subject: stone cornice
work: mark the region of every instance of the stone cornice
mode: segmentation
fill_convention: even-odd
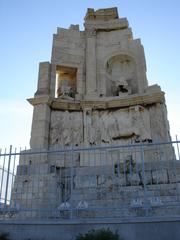
[[[164,103],[165,101],[164,96],[164,92],[157,92],[149,94],[134,95],[130,95],[123,98],[120,98],[116,97],[116,99],[110,98],[106,98],[94,100],[86,100],[76,101],[64,100],[56,98],[52,98],[48,96],[41,96],[33,98],[28,99],[28,102],[34,106],[37,105],[41,104],[45,104],[49,105],[52,109],[57,110],[64,110],[77,111],[81,110],[85,108],[99,109],[103,109],[122,108],[129,107],[137,105],[140,105],[145,106],[157,103]]]
[[[34,106],[37,105],[42,104],[46,104],[50,106],[52,102],[52,98],[50,96],[46,95],[42,96],[35,96],[37,97],[27,99],[27,100],[30,104]]]

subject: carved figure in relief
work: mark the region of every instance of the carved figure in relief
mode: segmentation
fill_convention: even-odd
[[[111,143],[115,141],[119,141],[116,143],[119,143],[125,141],[129,139],[133,140],[139,139],[143,140],[147,139],[151,139],[151,134],[150,128],[149,115],[147,111],[143,108],[141,108],[139,106],[131,108],[130,107],[129,111],[118,110],[113,112],[108,113],[107,111],[102,114],[99,120],[101,123],[100,127],[101,137],[101,142],[106,143]]]
[[[52,115],[51,136],[51,145],[68,146],[72,146],[70,145],[79,146],[84,141],[88,145],[95,145],[107,143],[111,144],[112,143],[120,144],[129,141],[143,141],[151,139],[151,135],[149,115],[148,111],[141,106],[130,107],[129,110],[103,111],[101,114],[97,114],[97,111],[93,111],[92,109],[86,109],[83,114],[73,112],[72,114],[67,111],[58,113]]]
[[[60,113],[60,115],[58,112],[54,112],[51,117],[52,121],[51,128],[51,136],[50,141],[51,139],[51,144],[55,146],[56,145],[63,147],[66,146],[73,146],[71,145],[79,146],[82,141],[82,131],[83,133],[82,124],[82,114],[80,113],[70,113],[67,111],[63,112],[62,110]]]
[[[83,121],[84,129],[84,139],[86,144],[95,145],[96,145],[96,131],[95,127],[93,123],[93,120],[92,109],[85,109],[84,112],[84,117]]]

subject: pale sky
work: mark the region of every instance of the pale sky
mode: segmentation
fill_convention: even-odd
[[[176,133],[180,137],[180,113],[179,109],[180,95],[180,80],[179,76],[180,64],[179,58],[180,54],[180,0],[153,0],[149,1],[145,0],[75,0],[66,1],[50,0],[16,0],[12,1],[8,0],[0,0],[0,32],[1,36],[0,41],[0,86],[1,90],[0,101],[0,147],[7,147],[11,144],[18,147],[20,146],[24,147],[29,145],[32,116],[32,108],[25,99],[33,97],[36,90],[38,71],[38,64],[42,61],[50,61],[52,42],[52,36],[56,31],[57,27],[62,27],[67,28],[72,24],[80,24],[81,30],[83,30],[83,21],[87,8],[95,8],[118,7],[119,17],[127,17],[135,38],[140,38],[145,50],[147,69],[147,77],[150,84],[158,84],[166,94],[166,100],[171,133],[173,140]]]

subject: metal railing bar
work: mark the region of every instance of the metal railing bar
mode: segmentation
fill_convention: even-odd
[[[31,149],[27,150],[24,153],[23,151],[11,153],[11,156],[16,155],[26,155],[43,154],[60,153],[71,152],[72,150],[75,152],[86,151],[103,150],[103,149],[106,150],[116,149],[123,148],[127,148],[127,149],[131,147],[141,147],[139,146],[147,147],[159,145],[178,144],[180,143],[179,139],[178,141],[158,142],[148,143],[137,143],[124,145],[124,144],[119,145],[101,146],[97,146],[81,148],[77,147],[62,149],[54,150],[47,149],[49,150],[34,150],[32,151]],[[9,156],[9,153],[1,153],[0,156]]]

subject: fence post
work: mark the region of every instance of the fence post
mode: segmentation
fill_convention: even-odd
[[[178,160],[180,160],[180,156],[179,145],[178,138],[176,134],[176,140],[177,148],[178,156]]]
[[[176,145],[177,149],[177,153],[178,155],[177,157],[176,155],[176,151],[175,154],[175,158],[173,160],[173,170],[175,174],[176,187],[177,201],[180,201],[179,186],[177,178],[177,170],[176,166],[177,168],[176,159],[178,160],[180,160],[179,144],[178,138],[177,134],[176,136],[176,143],[177,147]],[[177,158],[178,156],[178,159]]]
[[[146,217],[148,214],[148,206],[147,191],[146,181],[145,174],[145,170],[144,155],[144,147],[142,141],[141,144],[141,156],[142,172],[143,183],[144,189],[144,205],[146,213]]]
[[[73,201],[72,197],[73,189],[73,171],[74,157],[74,151],[72,146],[71,153],[71,163],[70,170],[71,168],[70,173],[70,180],[71,178],[70,183],[70,202],[71,208],[70,217],[72,220],[73,216],[73,206],[72,205]]]
[[[6,183],[5,199],[5,207],[7,207],[7,201],[8,189],[9,181],[10,167],[11,159],[12,149],[12,145],[10,145],[9,155],[8,162],[7,176]]]
[[[2,202],[4,200],[3,197],[3,192],[2,194],[3,190],[3,183],[4,177],[5,165],[6,153],[6,149],[5,147],[3,162],[2,172],[1,181],[0,194],[0,201]]]

